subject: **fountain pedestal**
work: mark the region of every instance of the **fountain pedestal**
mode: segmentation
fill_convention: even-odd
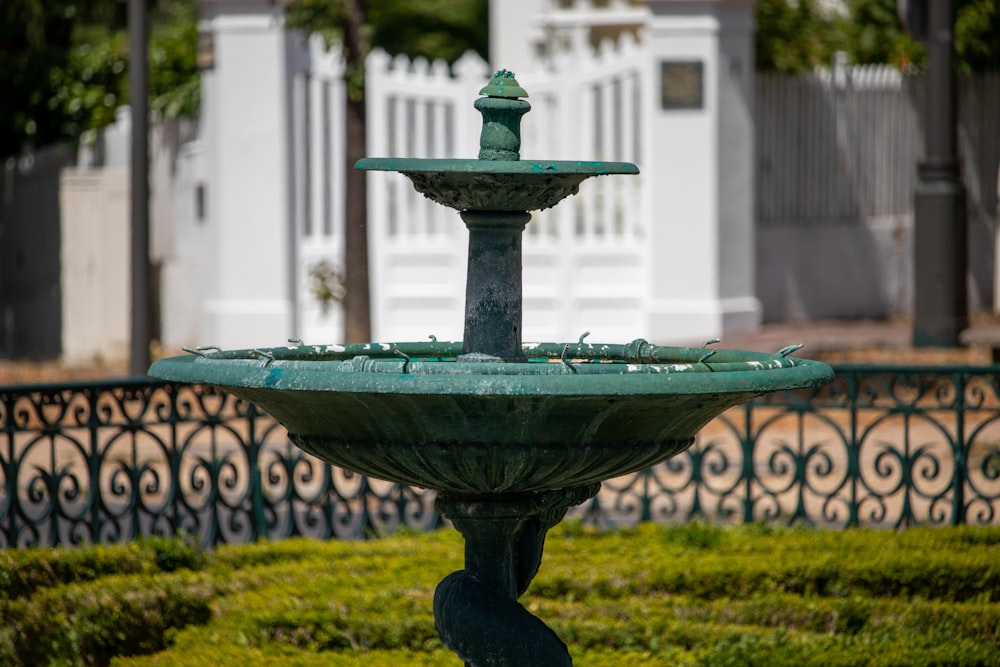
[[[434,603],[435,626],[443,641],[470,665],[572,665],[567,648],[554,632],[517,602],[539,570],[546,532],[561,520],[568,509],[594,496],[600,488],[598,484],[556,491],[519,495],[508,498],[471,498],[443,496],[437,500],[437,509],[449,518],[465,539],[465,569],[449,575],[436,589]]]

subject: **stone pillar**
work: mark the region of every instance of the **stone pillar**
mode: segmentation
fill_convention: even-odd
[[[660,342],[689,342],[751,331],[760,325],[761,305],[755,295],[754,179],[753,124],[754,43],[753,0],[647,0],[652,14],[643,39],[651,60],[646,88],[646,152],[643,157],[654,257],[651,273],[653,299],[649,325],[650,339]]]
[[[205,272],[203,289],[190,297],[201,302],[201,343],[225,348],[281,345],[293,332],[293,284],[292,280],[293,224],[291,193],[291,162],[290,95],[292,56],[298,36],[285,32],[282,3],[271,0],[199,0],[201,13],[203,84],[202,117],[207,163],[207,184],[204,192],[211,260]]]

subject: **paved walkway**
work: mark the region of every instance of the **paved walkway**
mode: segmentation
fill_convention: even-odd
[[[925,364],[946,363],[979,364],[992,363],[992,342],[1000,347],[1000,327],[995,320],[976,322],[962,335],[968,346],[956,348],[913,348],[912,343],[912,322],[907,319],[895,319],[887,321],[861,320],[833,320],[770,324],[753,333],[726,337],[717,346],[721,348],[774,352],[787,346],[801,343],[803,347],[795,356],[807,357],[815,356],[834,361],[855,361],[863,363],[902,363]],[[702,341],[689,341],[694,345],[700,345]]]
[[[857,348],[909,348],[912,335],[910,322],[904,321],[819,321],[812,322],[769,324],[764,326],[758,331],[750,334],[728,337],[719,344],[723,347],[764,351],[776,351],[789,345],[802,343],[804,351],[824,351]]]

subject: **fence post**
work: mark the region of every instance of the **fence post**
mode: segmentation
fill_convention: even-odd
[[[248,497],[250,504],[250,541],[254,542],[262,538],[269,538],[265,513],[265,501],[263,495],[261,472],[259,463],[263,444],[259,439],[257,428],[257,419],[261,415],[255,404],[248,404],[246,415],[248,423],[246,451],[248,470]]]
[[[968,449],[966,440],[965,417],[966,406],[965,399],[966,383],[969,378],[964,372],[957,372],[954,381],[956,395],[955,400],[956,428],[953,449],[953,464],[954,468],[952,481],[953,491],[953,508],[952,525],[960,525],[966,523],[965,510],[965,487],[967,480],[967,459]]]
[[[754,522],[753,509],[753,499],[755,472],[754,452],[757,442],[757,436],[754,432],[754,407],[752,402],[746,402],[742,407],[744,414],[744,430],[740,437],[740,444],[742,451],[742,464],[741,479],[743,483],[745,496],[743,502],[744,508],[743,523],[748,524]]]
[[[859,514],[860,504],[858,497],[861,482],[859,428],[858,415],[858,402],[860,378],[856,372],[850,372],[847,376],[845,381],[849,411],[849,426],[850,430],[848,444],[848,476],[850,480],[851,488],[849,502],[849,513],[848,526],[853,527],[860,525],[860,518]],[[844,377],[844,373],[840,371],[839,376]]]

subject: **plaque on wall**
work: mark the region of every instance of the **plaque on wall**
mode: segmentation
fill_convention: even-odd
[[[666,110],[695,110],[703,108],[704,99],[703,74],[704,66],[702,61],[661,61],[661,107]]]

